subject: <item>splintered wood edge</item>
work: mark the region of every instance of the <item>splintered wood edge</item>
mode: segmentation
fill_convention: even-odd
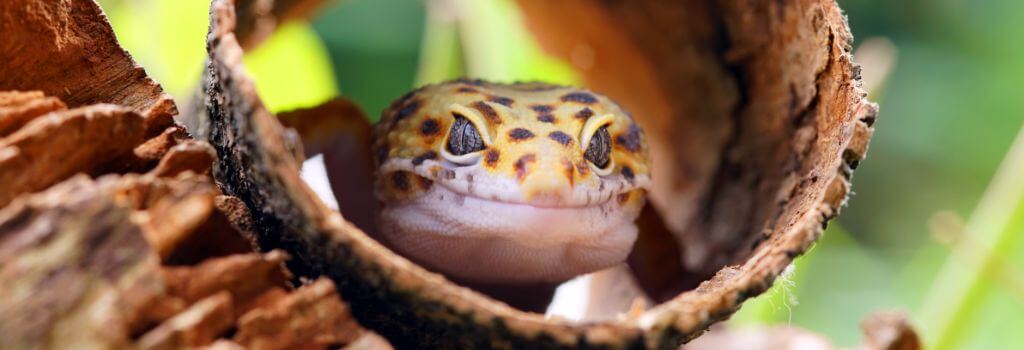
[[[866,94],[860,87],[859,68],[852,62],[851,47],[852,38],[843,15],[835,2],[828,1],[821,4],[831,41],[825,69],[816,81],[818,98],[830,96],[830,100],[820,100],[813,112],[814,119],[823,118],[843,119],[826,126],[827,130],[817,130],[817,136],[810,140],[793,140],[804,143],[804,147],[823,148],[810,150],[822,159],[819,167],[789,173],[783,183],[800,184],[812,182],[812,176],[822,176],[820,191],[800,191],[802,186],[781,186],[778,196],[790,207],[800,202],[810,203],[810,210],[794,214],[794,219],[789,222],[780,222],[766,240],[757,245],[750,257],[739,266],[727,266],[698,287],[652,309],[640,319],[639,325],[647,330],[648,347],[656,347],[678,338],[685,342],[702,334],[711,324],[726,319],[737,310],[745,300],[763,293],[795,258],[805,252],[818,239],[830,220],[836,216],[846,200],[849,191],[852,172],[864,157],[878,110],[877,105],[866,100]],[[810,170],[821,170],[818,174]]]
[[[818,238],[828,220],[834,217],[847,196],[851,171],[863,157],[877,108],[863,97],[849,52],[851,37],[835,2],[822,2],[828,29],[835,36],[827,60],[839,75],[826,83],[838,91],[816,108],[815,116],[843,118],[825,145],[825,156],[827,186],[822,191],[781,193],[796,201],[812,202],[811,209],[795,218],[756,249],[751,257],[739,267],[726,267],[695,290],[689,291],[645,313],[639,320],[582,325],[518,311],[465,288],[459,287],[387,250],[326,207],[299,177],[299,164],[288,148],[283,127],[261,102],[240,58],[244,52],[233,34],[236,18],[231,1],[215,0],[211,12],[211,31],[208,41],[210,63],[203,77],[209,128],[203,136],[214,145],[220,159],[215,174],[228,193],[239,197],[250,207],[263,249],[282,248],[294,256],[288,267],[301,277],[328,276],[333,279],[360,323],[383,334],[397,345],[477,344],[498,347],[576,347],[597,346],[617,348],[671,347],[700,335],[711,324],[732,315],[743,301],[766,290],[780,273]],[[796,182],[807,173],[789,175]]]
[[[437,343],[457,331],[459,336],[475,338],[481,344],[501,343],[526,344],[532,337],[539,344],[569,346],[581,341],[623,347],[640,345],[640,330],[613,325],[582,326],[566,322],[545,320],[543,315],[522,312],[446,281],[442,276],[430,272],[394,254],[345,221],[323,204],[299,177],[299,164],[288,150],[283,127],[263,105],[241,61],[243,52],[233,34],[235,15],[230,1],[213,2],[211,32],[208,42],[210,64],[204,78],[207,82],[206,103],[210,128],[206,136],[217,150],[220,158],[215,174],[227,192],[240,198],[253,210],[255,226],[261,228],[260,241],[264,249],[275,247],[289,251],[293,257],[289,262],[289,269],[301,276],[311,277],[326,274],[336,282],[343,297],[351,303],[353,311],[361,323],[402,344],[420,344],[418,336],[433,334]],[[462,330],[448,329],[457,325]],[[420,310],[418,316],[410,310]]]
[[[0,72],[16,72],[20,74],[0,74],[0,90],[39,90],[48,95],[57,97],[71,107],[108,103],[126,106],[145,116],[149,130],[159,132],[173,123],[172,116],[177,115],[177,108],[171,96],[164,92],[161,86],[147,76],[145,72],[118,43],[113,31],[99,5],[94,0],[77,0],[56,2],[39,0],[5,0],[0,6],[0,15],[8,21],[0,21],[0,32],[4,32],[4,40],[0,40]]]
[[[145,129],[143,117],[130,110],[120,106],[101,104],[54,112],[35,118],[13,134],[0,140],[0,191],[0,208],[21,194],[42,190],[84,170],[90,171],[122,155],[130,153],[135,147],[143,142]]]

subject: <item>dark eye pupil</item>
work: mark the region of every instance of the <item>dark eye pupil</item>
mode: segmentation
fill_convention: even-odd
[[[454,114],[455,119],[450,130],[447,146],[449,152],[454,155],[463,155],[482,150],[484,149],[484,144],[481,135],[474,125],[466,118],[459,114]]]
[[[588,146],[584,153],[584,157],[598,167],[603,169],[608,165],[610,158],[611,142],[611,138],[606,126],[599,129],[591,138]]]

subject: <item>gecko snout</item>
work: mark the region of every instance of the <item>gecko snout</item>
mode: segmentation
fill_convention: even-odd
[[[571,193],[573,185],[569,179],[561,170],[555,167],[542,165],[530,172],[523,180],[521,184],[521,190],[526,201],[530,203],[545,205],[556,205],[564,203]]]

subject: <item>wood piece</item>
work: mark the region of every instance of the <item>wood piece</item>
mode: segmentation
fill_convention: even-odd
[[[149,138],[143,143],[137,146],[132,152],[107,163],[104,167],[93,170],[93,173],[97,175],[109,173],[143,173],[154,167],[164,156],[171,148],[190,139],[184,127],[176,125],[167,128],[162,132],[154,137]]]
[[[145,323],[147,310],[152,311],[162,286],[159,280],[150,277],[156,275],[157,262],[142,236],[140,227],[130,220],[131,209],[115,202],[108,192],[84,176],[79,176],[41,193],[23,197],[0,211],[0,335],[0,348],[73,347],[92,345],[98,347],[125,347],[136,323]]]
[[[338,299],[332,282],[324,277],[310,284],[303,286],[293,293],[284,298],[279,299],[274,305],[253,310],[240,317],[237,332],[233,338],[235,342],[249,348],[270,349],[311,348],[323,348],[333,344],[349,344],[365,331],[351,318],[346,306]]]
[[[76,108],[68,111],[62,101],[39,92],[0,92],[0,221],[0,348],[134,348],[229,347],[238,345],[224,339],[240,314],[252,312],[289,322],[290,344],[344,345],[358,336],[370,334],[357,325],[327,281],[293,293],[284,282],[291,277],[281,266],[286,255],[275,251],[262,256],[251,252],[252,223],[246,208],[237,198],[221,194],[208,176],[215,154],[208,143],[190,140],[182,127],[170,124],[174,105],[117,46],[110,29],[95,2],[74,0],[57,3],[20,0],[0,3],[0,31],[6,35],[0,45],[0,71],[16,73],[0,75],[0,89],[29,86],[69,87],[55,94],[68,98]],[[43,51],[55,57],[29,57],[16,62],[6,59],[27,46],[21,56]],[[92,105],[93,100],[121,102],[131,108],[100,104]],[[75,84],[90,78],[88,90],[80,92]],[[195,264],[199,266],[160,266],[161,258],[167,264]],[[62,71],[61,77],[48,76],[55,69]]]
[[[159,163],[150,173],[155,176],[162,177],[173,177],[186,172],[190,172],[203,175],[209,175],[216,156],[212,147],[207,143],[190,140],[177,145],[170,149],[164,157],[162,157]]]
[[[141,336],[137,343],[138,349],[179,349],[189,347],[195,347],[210,344],[234,324],[234,315],[231,294],[226,291],[222,291],[192,304],[189,308],[169,319],[154,329]]]
[[[850,171],[862,157],[868,131],[876,109],[863,96],[849,52],[851,37],[835,1],[795,0],[759,3],[726,0],[666,2],[646,1],[563,2],[523,1],[528,19],[557,23],[563,28],[604,27],[596,37],[626,44],[616,51],[627,58],[615,68],[584,72],[593,86],[611,86],[620,81],[623,89],[605,91],[631,108],[648,118],[647,129],[668,135],[654,136],[655,164],[665,164],[667,181],[655,186],[655,201],[678,243],[693,237],[694,245],[680,245],[680,252],[687,266],[702,283],[633,319],[620,322],[578,324],[515,310],[445,280],[388,251],[320,202],[299,176],[299,168],[287,131],[259,100],[254,84],[241,65],[242,47],[234,34],[236,14],[230,1],[218,0],[211,6],[210,63],[204,77],[206,116],[197,135],[213,144],[219,160],[214,172],[225,193],[239,197],[250,209],[262,249],[285,249],[293,258],[287,265],[300,277],[330,276],[360,322],[385,336],[398,347],[548,347],[672,348],[703,333],[710,325],[730,316],[745,300],[766,290],[786,267],[818,238],[826,221],[835,215],[847,192]],[[604,60],[592,46],[580,55]],[[532,11],[539,8],[569,6],[571,11]],[[632,71],[657,68],[657,74]]]
[[[7,136],[23,126],[32,119],[50,112],[67,109],[66,105],[58,99],[50,96],[46,96],[40,91],[21,92],[19,91],[0,91],[0,137]]]
[[[681,260],[684,266],[664,268],[660,276],[642,277],[652,296],[695,287],[700,280],[711,280],[650,312],[666,316],[665,330],[696,321],[698,326],[719,318],[713,312],[708,319],[680,316],[711,308],[729,314],[728,307],[769,287],[777,274],[816,239],[827,220],[835,216],[848,191],[850,170],[863,157],[877,108],[865,99],[859,87],[857,69],[850,59],[851,37],[838,7],[831,1],[744,2],[740,1],[680,1],[669,4],[655,1],[555,1],[519,0],[530,26],[546,49],[575,63],[588,85],[621,102],[647,130],[656,170],[651,198],[673,234],[680,250],[677,258],[663,260],[667,265]],[[740,267],[722,269],[732,263]]]
[[[208,260],[194,266],[177,266],[164,268],[163,275],[167,282],[169,294],[179,297],[191,303],[222,291],[229,291],[236,306],[244,305],[273,287],[284,287],[289,274],[281,267],[286,255],[278,250],[263,255],[255,253],[235,255]]]
[[[136,146],[142,142],[145,131],[144,121],[139,115],[125,108],[112,105],[94,105],[50,114],[35,119],[8,137],[0,140],[0,207],[4,206],[17,195],[41,190],[79,172],[87,172],[131,151]]]
[[[125,106],[146,117],[147,135],[155,135],[174,123],[172,116],[178,113],[172,98],[133,61],[127,52],[120,47],[108,22],[97,3],[91,0],[53,1],[33,0],[7,0],[0,3],[0,32],[4,33],[4,40],[0,40],[0,73],[0,90],[39,90],[50,96],[55,96],[72,107],[77,107],[102,103],[111,103]]]
[[[233,196],[221,195],[215,198],[215,204],[220,212],[224,215],[232,227],[246,238],[254,248],[257,247],[256,236],[256,230],[252,221],[251,215],[246,206],[239,198]]]
[[[867,350],[915,350],[923,348],[922,343],[917,333],[911,325],[906,314],[902,312],[894,311],[886,311],[884,312],[877,312],[867,316],[861,323],[861,326],[865,337],[861,344],[861,348]]]

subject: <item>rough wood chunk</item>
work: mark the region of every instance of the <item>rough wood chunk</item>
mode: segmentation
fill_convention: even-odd
[[[189,302],[194,302],[214,294],[220,291],[228,291],[233,296],[235,305],[240,306],[259,296],[273,287],[284,287],[288,276],[286,271],[281,267],[286,255],[278,250],[263,255],[255,253],[225,257],[208,260],[194,266],[177,266],[165,268],[163,273],[168,284],[169,294],[179,297]]]
[[[865,338],[861,345],[862,349],[873,350],[916,350],[922,348],[922,343],[917,333],[910,324],[906,313],[891,311],[885,312],[877,312],[870,315],[863,320],[861,324]]]
[[[155,168],[151,172],[152,175],[160,177],[172,177],[185,172],[190,172],[198,174],[206,175],[210,174],[211,167],[216,156],[214,150],[209,144],[190,140],[177,145],[170,149]]]
[[[332,282],[324,277],[310,284],[303,286],[293,293],[270,306],[253,310],[241,316],[238,323],[238,330],[232,340],[249,348],[260,349],[321,348],[334,344],[347,344],[356,339],[363,331],[351,317],[346,306],[338,299]]]
[[[52,113],[35,119],[13,134],[0,140],[0,207],[6,205],[13,197],[23,193],[38,191],[80,172],[87,172],[131,151],[136,146],[142,142],[145,131],[144,121],[139,115],[126,108],[112,105],[96,105]]]
[[[12,133],[34,118],[54,111],[63,110],[67,108],[60,100],[54,97],[45,96],[41,91],[22,92],[16,91],[0,91],[0,137],[6,136]]]
[[[0,0],[0,89],[41,90],[28,93],[0,91],[0,348],[179,348],[184,347],[239,348],[238,344],[222,338],[234,335],[239,315],[251,313],[289,322],[287,344],[343,345],[365,332],[356,324],[328,281],[295,291],[286,282],[292,277],[282,266],[284,253],[253,254],[254,225],[245,204],[235,197],[223,195],[209,176],[215,153],[208,143],[193,140],[170,119],[176,112],[173,102],[118,45],[104,16],[94,1]],[[299,14],[318,1],[249,2],[255,8],[270,6],[272,14]],[[266,318],[254,316],[245,324],[251,339],[268,344]],[[76,108],[68,111],[61,99]]]
[[[145,142],[139,145],[130,153],[110,162],[102,168],[94,170],[95,174],[116,173],[143,173],[154,167],[172,147],[187,141],[191,139],[188,135],[183,126],[174,125],[169,127],[159,134],[146,140]]]
[[[149,135],[155,135],[173,123],[172,115],[177,114],[174,102],[131,58],[118,44],[113,32],[98,4],[91,0],[53,1],[33,0],[4,0],[0,5],[0,32],[5,36],[0,42],[0,78],[0,90],[39,90],[50,96],[57,97],[72,107],[76,107],[102,103],[112,103],[125,106],[146,117]]]
[[[211,343],[234,324],[234,313],[232,309],[232,299],[230,293],[223,291],[192,304],[189,308],[164,322],[159,326],[143,335],[137,342],[138,349],[178,349],[186,347],[195,347]]]
[[[136,322],[146,322],[145,311],[151,310],[162,289],[161,280],[152,278],[157,275],[157,261],[142,236],[141,228],[130,220],[131,209],[116,202],[107,191],[85,177],[76,177],[42,193],[23,197],[0,211],[0,335],[0,348],[22,348],[48,346],[60,348],[82,346],[125,347]]]

